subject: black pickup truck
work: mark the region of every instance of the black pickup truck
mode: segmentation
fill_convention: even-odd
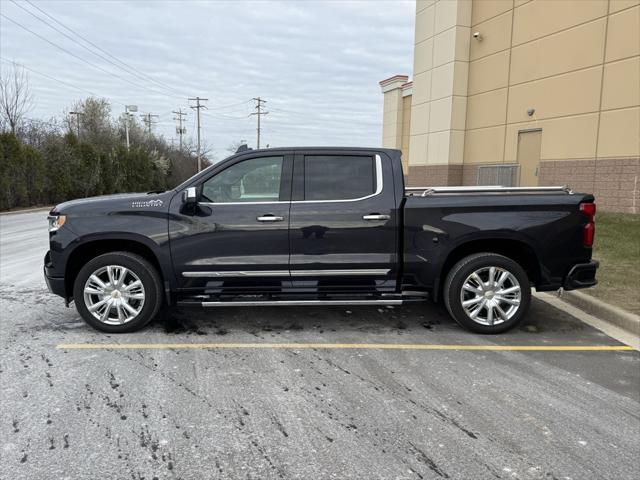
[[[44,258],[44,274],[50,290],[67,301],[74,300],[80,315],[93,327],[108,332],[131,332],[146,325],[163,309],[176,304],[208,307],[274,305],[397,305],[424,300],[443,301],[452,317],[465,328],[482,333],[505,332],[524,318],[530,303],[532,285],[539,291],[585,288],[595,285],[598,263],[592,260],[595,206],[593,195],[572,192],[566,187],[513,188],[477,187],[405,188],[399,150],[346,148],[287,148],[244,151],[204,170],[175,189],[164,192],[114,195],[65,202],[51,209],[49,220],[50,250]]]

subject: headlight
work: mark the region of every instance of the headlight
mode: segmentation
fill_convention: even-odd
[[[48,216],[49,227],[48,228],[49,232],[54,232],[56,231],[64,225],[66,221],[66,215],[52,215]]]

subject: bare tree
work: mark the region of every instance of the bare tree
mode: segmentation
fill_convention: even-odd
[[[213,164],[217,163],[218,160],[216,156],[212,154],[213,149],[213,145],[209,144],[206,140],[202,140],[200,148],[201,157],[202,161],[202,167],[203,169]],[[190,138],[184,142],[183,150],[189,155],[197,158],[197,147],[193,139]]]
[[[12,133],[16,134],[16,128],[21,124],[24,117],[33,107],[33,96],[30,88],[28,75],[23,68],[14,63],[11,67],[0,70],[0,117],[4,125],[8,125]]]

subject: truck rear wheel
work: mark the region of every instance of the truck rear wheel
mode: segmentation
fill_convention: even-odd
[[[469,330],[479,333],[491,334],[504,332],[516,326],[524,317],[529,307],[531,298],[531,287],[526,273],[519,264],[507,257],[492,253],[477,253],[463,258],[451,268],[446,278],[443,294],[446,308],[457,323]]]
[[[73,293],[77,310],[84,320],[93,327],[99,330],[111,333],[123,333],[135,331],[145,326],[155,317],[162,303],[162,290],[160,276],[154,267],[143,257],[129,252],[111,252],[94,258],[82,267],[75,280]]]

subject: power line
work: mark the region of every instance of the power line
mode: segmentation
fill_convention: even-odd
[[[151,81],[164,88],[180,95],[184,94],[175,89],[171,86],[153,78],[136,68],[126,63],[99,46],[63,23],[30,1],[26,0],[27,3],[47,17],[61,26],[65,29],[106,55],[125,67],[126,68],[119,66],[84,46],[80,45],[95,55],[100,57],[119,68],[131,74],[136,75],[139,79]],[[10,0],[15,4],[48,25],[55,30],[69,38],[64,32],[61,32],[43,19],[36,16],[31,12],[27,10],[16,2],[15,0]]]
[[[209,110],[217,110],[224,109],[241,105],[243,105],[247,104],[253,100],[254,99],[247,99],[249,100],[245,100],[245,101],[227,105],[211,107]]]
[[[77,40],[72,37],[59,29],[42,18],[25,8],[14,0],[11,0],[14,4],[35,18],[39,20],[54,30],[67,38],[76,44],[90,53],[96,56],[119,69],[127,73],[135,76],[143,81],[147,81],[147,79],[139,75],[134,72],[131,72],[112,61],[100,54],[95,52],[89,48],[82,44],[77,42]]]
[[[140,85],[117,74],[109,71],[96,64],[85,59],[51,41],[18,22],[5,15],[0,12],[0,16],[8,20],[28,32],[55,47],[77,59],[107,74],[118,78],[128,83],[144,90],[147,90],[154,93],[175,98],[183,98],[171,95]]]
[[[74,85],[47,74],[38,71],[21,63],[12,61],[0,56],[0,60],[4,61],[5,63],[17,65],[25,69],[26,70],[54,81],[66,86],[89,94],[95,97],[101,97],[102,95],[97,94],[91,91]],[[113,102],[124,106],[126,104],[111,99]]]
[[[208,99],[197,97],[193,98],[189,98],[188,101],[196,101],[196,105],[189,108],[196,109],[197,113],[197,154],[198,168],[198,172],[201,171],[201,155],[200,151],[201,147],[201,132],[200,115],[200,111],[203,107],[204,109],[208,108],[200,103],[202,101],[208,101]]]
[[[225,119],[237,120],[241,120],[246,119],[246,115],[242,116],[233,116],[225,114],[213,112],[209,113],[204,113],[203,111],[203,115],[214,118]]]
[[[270,112],[265,112],[261,110],[263,104],[268,102],[263,100],[259,97],[251,99],[256,101],[256,107],[257,112],[249,114],[249,116],[256,115],[257,117],[257,149],[260,149],[261,129],[261,115],[266,115]]]

